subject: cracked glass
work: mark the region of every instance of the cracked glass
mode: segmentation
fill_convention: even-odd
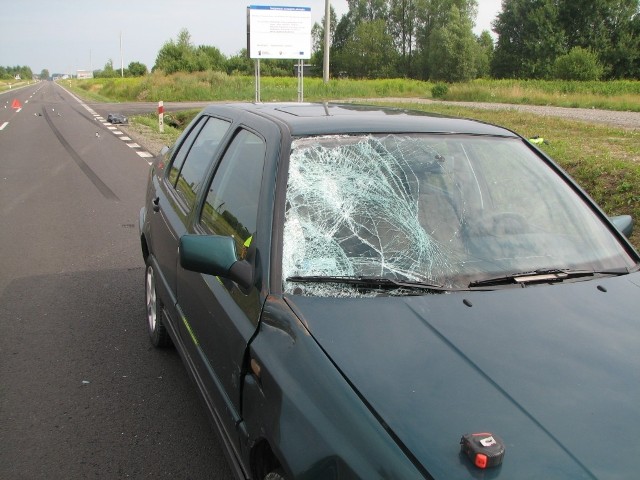
[[[471,281],[497,275],[546,268],[608,268],[633,265],[632,259],[585,203],[563,179],[518,139],[486,136],[407,134],[370,135],[307,136],[293,141],[290,157],[283,242],[283,280],[285,293],[327,296],[353,296],[416,293],[404,287],[391,288],[371,280],[389,279],[395,282],[418,282],[439,287],[438,291],[465,288]],[[366,279],[366,284],[343,283],[342,279]]]

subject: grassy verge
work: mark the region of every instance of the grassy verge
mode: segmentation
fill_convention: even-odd
[[[626,111],[640,111],[640,81],[581,82],[524,80],[478,80],[470,82],[450,85],[444,99],[455,101],[493,102],[517,104],[544,105],[574,108],[591,108]]]
[[[640,111],[640,81],[580,82],[509,80],[478,80],[470,82],[448,85],[447,92],[443,99],[453,101],[474,101],[575,107],[631,111]],[[156,74],[135,78],[72,80],[69,87],[76,93],[94,101],[107,102],[144,101],[253,101],[255,97],[254,77],[230,76],[220,72],[199,72],[190,74],[180,73],[168,76]],[[319,78],[307,77],[304,81],[304,99],[311,101],[322,101],[339,99],[393,97],[431,98],[433,83],[406,79],[385,79],[371,80],[333,79],[326,84]],[[292,77],[262,77],[261,82],[261,101],[297,101],[297,79]]]
[[[0,81],[0,92],[2,92],[25,86],[32,82],[28,81],[22,80],[21,81],[17,81],[3,80],[5,81]]]
[[[155,146],[154,150],[158,150],[158,146],[164,145],[169,146],[173,145],[181,133],[191,120],[200,110],[187,110],[177,112],[165,113],[164,118],[164,131],[159,133],[158,117],[155,113],[143,115],[137,115],[129,118],[130,128],[150,140]]]
[[[229,76],[220,72],[202,72],[190,74],[158,75],[153,74],[143,78],[125,78],[74,80],[68,87],[75,93],[93,101],[108,102],[143,101],[253,101],[255,97],[255,81],[253,77],[241,76]],[[311,101],[330,100],[340,98],[395,97],[421,97],[430,96],[431,83],[401,79],[375,80],[332,80],[325,85],[320,78],[305,78],[304,83],[304,98]],[[297,79],[290,77],[263,77],[261,81],[261,100],[265,102],[280,101],[297,101]]]

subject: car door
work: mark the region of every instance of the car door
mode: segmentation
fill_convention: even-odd
[[[191,336],[191,342],[187,341],[187,347],[196,359],[203,392],[212,406],[231,444],[237,447],[240,437],[236,429],[240,421],[240,397],[243,363],[248,342],[256,331],[262,304],[260,289],[256,282],[248,288],[244,288],[227,279],[189,271],[178,268],[178,300],[186,335]],[[267,235],[257,229],[259,202],[265,160],[266,142],[259,134],[247,128],[239,128],[231,140],[214,173],[194,229],[194,233],[230,236],[235,240],[237,260],[245,259],[254,265],[256,254],[256,244],[259,235]]]
[[[151,200],[151,204],[147,209],[151,211],[150,230],[151,252],[154,256],[158,265],[160,296],[165,299],[167,311],[175,319],[177,315],[175,310],[177,253],[179,238],[185,233],[198,196],[207,178],[206,174],[213,161],[217,148],[225,134],[229,130],[230,122],[226,120],[203,115],[194,125],[179,146],[165,170],[161,170],[154,178],[155,195]]]

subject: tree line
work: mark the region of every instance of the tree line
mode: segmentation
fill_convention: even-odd
[[[476,35],[472,32],[479,3],[475,0],[348,0],[348,12],[339,20],[331,22],[331,70],[355,77],[402,77],[451,82],[468,80],[479,77],[537,79],[565,79],[586,80],[624,78],[640,78],[640,0],[502,0],[502,9],[491,26],[497,38],[496,43],[488,30]],[[323,25],[316,25],[313,32],[316,45],[315,63],[321,62]]]
[[[13,66],[15,67],[5,66],[7,67],[0,66],[0,80],[9,80],[14,79],[18,76],[22,79],[32,79],[33,75],[31,68],[26,66]]]
[[[370,78],[403,78],[448,82],[459,82],[479,78],[553,79],[577,80],[620,79],[640,79],[640,0],[502,0],[502,9],[491,25],[496,39],[486,30],[477,36],[473,31],[478,5],[477,0],[348,0],[348,12],[338,19],[333,7],[330,11],[330,70],[333,77]],[[183,29],[175,40],[166,41],[158,53],[152,70],[168,73],[215,70],[233,74],[253,75],[254,66],[245,49],[230,57],[223,55],[217,47],[205,45],[193,46],[188,30]],[[312,27],[313,54],[310,61],[319,76],[322,71],[324,40],[324,20]],[[261,60],[262,75],[293,75],[295,62],[292,60]],[[144,75],[147,66],[132,61],[127,70],[127,75]],[[121,76],[109,60],[104,70],[95,72],[95,76]]]

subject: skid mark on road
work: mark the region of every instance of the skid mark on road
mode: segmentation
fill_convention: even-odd
[[[103,125],[115,135],[118,136],[123,135],[123,132],[122,132],[117,129],[119,128],[108,122],[98,113],[85,103],[79,98],[67,90],[64,90],[81,105],[95,120],[99,122]],[[142,158],[152,158],[155,156],[150,153],[144,150],[140,145],[136,144],[130,145],[132,144],[127,144],[129,147],[134,148],[138,156]],[[124,139],[131,140],[130,138],[126,137],[118,137],[124,140]],[[151,165],[153,163],[147,159],[147,164]]]
[[[64,137],[57,129],[51,120],[45,108],[42,108],[43,115],[51,129],[60,142],[83,172],[105,198],[117,201],[121,200],[117,196],[81,158],[78,153],[74,150]]]

